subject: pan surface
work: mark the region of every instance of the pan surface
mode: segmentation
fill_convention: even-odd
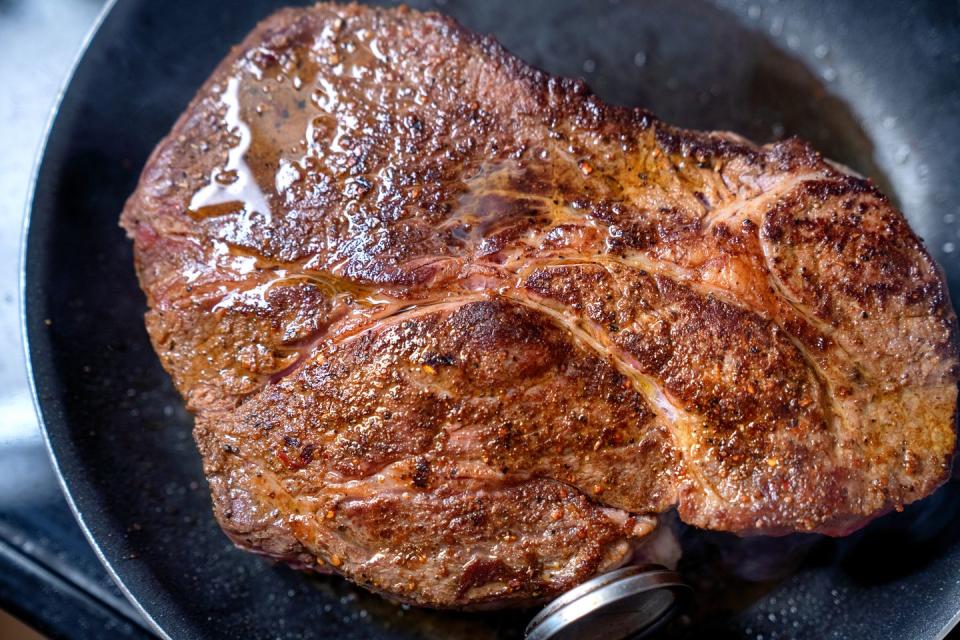
[[[105,17],[66,90],[38,171],[24,254],[24,320],[37,400],[51,451],[78,517],[108,568],[161,634],[176,638],[518,638],[532,612],[468,614],[423,611],[395,606],[333,577],[311,578],[234,549],[216,525],[190,431],[192,422],[149,345],[143,325],[144,300],[134,278],[130,246],[116,222],[147,156],[230,46],[280,3],[159,2],[120,0]],[[955,2],[759,2],[516,0],[409,1],[410,5],[447,11],[473,29],[495,35],[512,53],[555,74],[584,77],[600,96],[615,103],[644,106],[673,124],[706,129],[730,129],[762,143],[797,133],[829,156],[872,178],[896,200],[946,271],[954,301],[960,299],[960,30],[960,6]],[[684,529],[681,570],[697,591],[694,606],[665,632],[666,637],[934,639],[944,637],[960,608],[960,485],[954,480],[929,499],[841,541],[809,536],[745,539]]]

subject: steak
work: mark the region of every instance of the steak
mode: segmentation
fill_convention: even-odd
[[[260,24],[220,65],[152,155],[122,215],[149,308],[145,321],[155,349],[191,411],[218,522],[238,545],[306,569],[334,572],[396,599],[433,607],[488,607],[541,601],[641,555],[662,514],[674,508],[689,525],[744,534],[824,533],[839,536],[931,492],[948,477],[954,450],[958,363],[956,319],[940,271],[901,214],[873,184],[830,162],[797,138],[759,147],[731,133],[678,130],[644,111],[605,105],[579,81],[549,77],[439,14],[324,4],[276,13]]]

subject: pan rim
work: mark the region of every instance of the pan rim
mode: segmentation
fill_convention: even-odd
[[[30,312],[27,288],[27,278],[30,230],[35,209],[38,183],[44,167],[48,148],[61,107],[78,71],[101,28],[120,0],[107,0],[84,37],[61,84],[47,118],[42,138],[34,159],[22,219],[19,243],[18,274],[18,308],[22,355],[33,407],[44,446],[61,490],[72,514],[91,549],[117,588],[140,616],[147,629],[165,640],[174,640],[140,602],[121,578],[101,548],[99,543],[88,525],[65,476],[51,438],[40,397],[33,364],[34,355],[28,320]]]

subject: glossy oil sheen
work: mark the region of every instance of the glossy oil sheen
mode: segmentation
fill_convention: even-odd
[[[70,86],[48,144],[37,186],[26,256],[26,325],[38,396],[49,439],[77,508],[114,572],[161,629],[172,637],[518,638],[531,613],[462,614],[400,609],[337,578],[309,578],[232,548],[215,523],[186,414],[142,331],[143,300],[134,280],[129,245],[115,221],[148,155],[228,48],[277,5],[271,2],[193,4],[120,1],[101,28]],[[945,269],[955,300],[960,293],[958,221],[960,217],[960,138],[954,116],[960,109],[960,17],[949,3],[881,3],[864,12],[861,3],[777,2],[590,2],[541,0],[530,2],[447,2],[441,8],[478,31],[491,33],[523,59],[560,75],[583,75],[603,99],[649,108],[672,124],[705,129],[730,129],[760,142],[796,132],[828,155],[875,179],[899,204]],[[953,482],[931,498],[842,541],[805,537],[743,539],[687,530],[682,572],[697,590],[689,617],[667,630],[665,637],[936,638],[957,612],[960,588],[960,488]],[[228,156],[213,190],[194,197],[197,215],[217,215],[240,202],[245,216],[271,215],[239,161],[258,152],[251,146]],[[286,144],[285,170],[272,180],[294,182],[308,173],[313,135]],[[225,92],[225,114],[235,107],[238,150],[261,102]],[[320,113],[311,126],[326,144],[338,144],[343,123]],[[471,218],[466,201],[460,231],[466,240],[497,221]],[[471,199],[497,187],[495,172],[480,177]],[[321,92],[307,96],[315,107],[328,114],[335,97]],[[290,77],[277,100],[297,94]],[[544,202],[548,215],[567,215]],[[292,275],[278,272],[275,286]]]

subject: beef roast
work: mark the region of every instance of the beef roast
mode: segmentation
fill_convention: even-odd
[[[121,219],[135,246],[138,274],[149,305],[146,320],[152,343],[192,412],[218,521],[238,545],[306,568],[334,572],[395,598],[434,607],[492,606],[544,599],[629,560],[667,509],[698,527],[742,533],[848,532],[876,516],[927,495],[947,477],[954,449],[957,366],[956,321],[941,274],[902,216],[872,184],[829,162],[797,138],[761,147],[729,133],[677,130],[642,110],[605,105],[579,81],[549,77],[440,14],[321,4],[277,13],[260,24],[220,65],[151,157]]]

